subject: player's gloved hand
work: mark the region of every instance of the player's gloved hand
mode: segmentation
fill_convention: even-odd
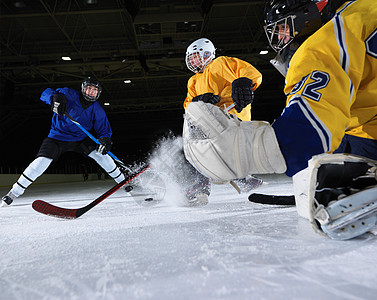
[[[109,152],[113,143],[109,137],[103,137],[98,139],[101,144],[102,145],[97,145],[97,150],[100,154],[104,155],[108,153],[108,150]]]
[[[232,96],[235,106],[236,112],[240,113],[247,105],[252,103],[254,98],[253,83],[254,82],[250,79],[245,77],[240,77],[242,78],[235,79],[232,83]]]
[[[55,113],[62,116],[63,115],[67,112],[67,100],[65,95],[57,93],[52,96],[51,103],[51,110]]]
[[[201,101],[205,103],[215,104],[219,102],[220,101],[220,97],[217,95],[212,94],[214,93],[206,93],[199,95],[193,98],[192,101],[193,102]]]

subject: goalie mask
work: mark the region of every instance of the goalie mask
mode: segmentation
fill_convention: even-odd
[[[264,29],[271,47],[278,52],[286,47],[295,39],[299,37],[307,37],[316,31],[326,22],[331,18],[330,14],[329,3],[330,0],[271,0],[267,2],[264,13],[265,13],[265,24]]]
[[[208,38],[202,38],[195,41],[188,46],[186,53],[186,64],[189,70],[195,73],[202,73],[207,65],[215,58],[215,48],[213,44]]]
[[[86,77],[83,81],[81,85],[81,90],[82,94],[85,99],[85,100],[93,102],[99,99],[102,89],[100,83],[95,78],[91,77]]]
[[[288,69],[290,60],[297,49],[305,40],[308,37],[320,28],[324,24],[331,19],[337,8],[347,0],[269,0],[265,7],[265,23],[264,30],[267,36],[270,46],[278,53],[276,57],[269,62],[285,77]]]

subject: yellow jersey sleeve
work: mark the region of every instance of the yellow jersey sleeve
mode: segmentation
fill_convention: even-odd
[[[187,86],[188,93],[184,103],[184,107],[186,110],[188,104],[191,102],[194,97],[206,93],[212,93],[220,97],[220,101],[217,105],[221,107],[229,106],[233,103],[232,96],[232,81],[241,77],[247,77],[253,81],[253,87],[254,91],[262,82],[262,76],[260,72],[248,62],[232,57],[220,56],[212,61],[205,69],[203,73],[198,73],[192,76],[189,80]],[[239,119],[248,121],[251,119],[250,104],[239,113],[237,113],[235,109],[231,109],[231,113],[236,114]]]
[[[377,7],[375,0],[359,0],[348,2],[340,8],[333,18],[305,41],[299,48],[293,56],[288,69],[284,91],[287,95],[287,105],[282,115],[273,125],[288,167],[287,175],[292,175],[307,166],[307,161],[314,155],[326,152],[332,152],[337,149],[345,133],[366,138],[377,139]]]

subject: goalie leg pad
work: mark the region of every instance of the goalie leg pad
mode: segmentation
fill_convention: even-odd
[[[213,182],[222,183],[235,179],[245,178],[249,174],[283,173],[287,170],[284,158],[280,150],[273,128],[269,123],[261,121],[239,121],[236,117],[226,113],[219,107],[207,103],[199,102],[192,102],[187,107],[185,120],[183,128],[184,151],[186,157],[193,166],[206,177],[211,178]]]

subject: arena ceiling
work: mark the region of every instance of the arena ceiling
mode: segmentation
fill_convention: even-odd
[[[186,94],[186,82],[192,74],[186,68],[184,59],[187,46],[197,38],[206,37],[212,40],[217,49],[217,55],[234,56],[249,62],[259,69],[263,75],[263,83],[256,98],[256,106],[267,112],[276,107],[276,95],[282,93],[283,78],[270,66],[269,61],[274,55],[268,46],[263,29],[263,8],[266,1],[246,0],[231,1],[213,0],[64,0],[22,0],[18,1],[2,0],[0,14],[1,59],[0,63],[1,89],[0,114],[1,129],[0,138],[9,133],[9,129],[14,127],[30,117],[45,113],[46,109],[39,99],[41,92],[48,87],[54,88],[66,86],[78,89],[84,76],[92,75],[99,79],[103,87],[101,102],[111,104],[105,107],[109,115],[128,115],[143,112],[155,113],[169,111],[183,112],[182,104]],[[269,50],[269,54],[261,55],[260,50]],[[71,57],[65,61],[63,57]]]

